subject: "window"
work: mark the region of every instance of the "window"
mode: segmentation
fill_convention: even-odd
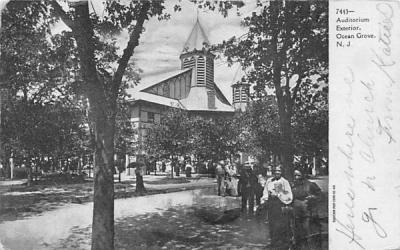
[[[154,123],[155,119],[155,114],[152,112],[148,112],[147,115],[147,121],[151,123]]]

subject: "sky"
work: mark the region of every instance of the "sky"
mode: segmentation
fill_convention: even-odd
[[[236,12],[236,8],[230,11],[227,17],[223,17],[223,15],[216,10],[214,11],[202,9],[198,9],[196,5],[186,0],[180,2],[176,1],[167,1],[166,6],[166,12],[171,14],[171,19],[160,21],[156,18],[149,19],[144,25],[145,31],[141,36],[139,46],[135,49],[133,57],[137,67],[141,68],[143,71],[142,77],[163,73],[180,69],[181,65],[179,57],[185,44],[196,21],[197,16],[211,44],[217,44],[234,36],[239,36],[246,33],[246,28],[240,25],[243,16],[237,16]],[[224,60],[215,60],[215,82],[226,96],[228,100],[232,100],[232,92],[231,85],[235,76],[240,75],[242,71],[238,70],[239,66],[235,64],[230,68]],[[249,1],[240,10],[243,15],[249,15],[256,7],[254,1]],[[120,40],[122,49],[126,45],[128,38],[128,33],[122,35]],[[173,12],[173,6],[178,2],[183,9],[178,12]]]
[[[144,23],[145,30],[142,34],[139,41],[139,46],[135,48],[134,54],[132,58],[138,68],[142,70],[141,77],[152,76],[180,69],[181,65],[179,57],[195,23],[198,18],[211,44],[217,44],[234,36],[238,37],[246,32],[246,28],[241,26],[241,22],[245,16],[251,15],[252,12],[256,10],[256,1],[252,0],[244,0],[244,6],[240,8],[241,16],[238,16],[235,7],[229,11],[228,16],[224,17],[217,10],[213,11],[206,9],[198,9],[196,5],[188,0],[168,0],[165,5],[167,13],[171,13],[171,19],[159,21],[157,18],[152,18]],[[229,67],[224,59],[215,59],[214,80],[228,100],[232,101],[232,92],[231,85],[235,79],[240,79],[243,73],[238,64]],[[91,0],[91,11],[94,11],[101,16],[104,8],[103,1]],[[121,51],[125,48],[128,41],[129,34],[124,32],[118,37],[118,41]],[[63,23],[58,23],[54,29],[56,33],[67,28]],[[175,12],[172,8],[178,3],[181,7],[181,11]]]

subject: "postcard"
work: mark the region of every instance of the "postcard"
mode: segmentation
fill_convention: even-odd
[[[390,250],[400,248],[400,1],[216,1],[194,0],[159,1],[133,0],[65,0],[43,1],[0,0],[0,250],[43,249],[217,249]]]

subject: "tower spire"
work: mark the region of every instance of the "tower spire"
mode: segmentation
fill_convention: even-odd
[[[214,61],[215,55],[209,51],[208,46],[210,44],[205,32],[199,21],[199,15],[197,14],[196,20],[192,30],[186,42],[185,42],[183,50],[180,56],[182,68],[193,68],[192,79],[192,86],[203,86],[209,89],[214,89]],[[197,11],[198,14],[198,8]]]
[[[200,23],[198,13],[197,15],[195,25],[194,25],[192,30],[187,40],[184,45],[183,52],[182,50],[183,53],[190,52],[196,50],[201,51],[204,47],[204,45],[208,45],[209,41],[203,28]]]

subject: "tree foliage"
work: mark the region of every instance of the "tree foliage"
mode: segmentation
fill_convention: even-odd
[[[143,142],[144,148],[149,154],[159,156],[167,155],[175,157],[188,155],[191,151],[191,132],[193,121],[186,111],[176,108],[171,108],[161,115],[160,123],[156,124],[149,128]]]
[[[171,156],[183,156],[194,155],[200,160],[214,160],[225,159],[239,152],[243,147],[243,121],[240,116],[230,117],[203,117],[191,114],[184,110],[173,108],[161,115],[161,122],[152,126],[148,131],[147,135],[144,141],[145,148],[151,154]]]
[[[132,80],[131,73],[135,71],[130,60],[135,48],[139,43],[144,21],[155,16],[166,18],[163,14],[164,7],[162,2],[136,1],[126,4],[116,1],[106,1],[104,15],[100,16],[89,10],[89,1],[72,2],[64,1],[12,1],[8,6],[8,17],[6,30],[10,30],[11,36],[2,36],[2,51],[7,51],[11,59],[16,59],[17,65],[8,64],[7,74],[9,85],[15,89],[10,96],[21,94],[28,100],[40,95],[45,97],[40,104],[51,103],[58,101],[60,96],[71,101],[83,110],[87,107],[90,127],[93,133],[93,143],[95,154],[95,178],[94,201],[93,236],[92,249],[113,249],[113,178],[116,126],[120,100],[124,94],[124,89],[127,85],[126,80]],[[129,40],[125,49],[121,50],[117,45],[115,36],[126,30],[129,34]],[[51,34],[50,25],[58,22],[64,23],[69,28],[58,34]],[[13,48],[4,47],[3,44],[9,45]],[[15,26],[15,33],[11,33]],[[19,7],[14,10],[13,6]],[[17,45],[27,39],[24,43]]]
[[[84,128],[82,126],[83,113],[80,109],[79,102],[60,80],[66,71],[64,65],[63,58],[60,58],[54,42],[56,38],[50,37],[51,33],[50,26],[54,23],[54,19],[49,16],[46,6],[41,2],[33,2],[29,4],[19,1],[12,1],[3,15],[1,43],[2,57],[5,63],[3,68],[7,74],[3,83],[8,91],[4,109],[2,125],[3,125],[2,141],[8,157],[13,153],[14,157],[36,157],[45,156],[50,157],[71,156],[81,151],[82,142],[85,138]]]
[[[328,131],[329,133],[328,124],[329,119],[328,108],[328,86],[323,83],[316,86],[308,85],[303,85],[296,100],[297,105],[296,105],[292,123],[294,131],[294,138],[296,153],[299,155],[312,156],[316,155],[320,157],[328,157]]]
[[[221,45],[229,62],[239,62],[243,67],[247,68],[246,81],[255,85],[255,92],[264,97],[267,89],[273,89],[277,104],[279,117],[279,126],[281,134],[281,151],[284,165],[288,170],[289,178],[291,178],[294,149],[293,144],[292,118],[299,90],[304,85],[309,85],[315,82],[314,77],[318,78],[318,82],[327,81],[328,53],[328,1],[271,1],[266,3],[258,1],[259,10],[243,20],[243,25],[248,28],[248,33],[239,39],[235,38],[225,42]]]
[[[266,97],[252,101],[241,115],[243,120],[245,121],[245,146],[244,150],[260,159],[266,160],[273,155],[279,155],[281,151],[278,110],[276,102],[273,96],[268,96]]]

